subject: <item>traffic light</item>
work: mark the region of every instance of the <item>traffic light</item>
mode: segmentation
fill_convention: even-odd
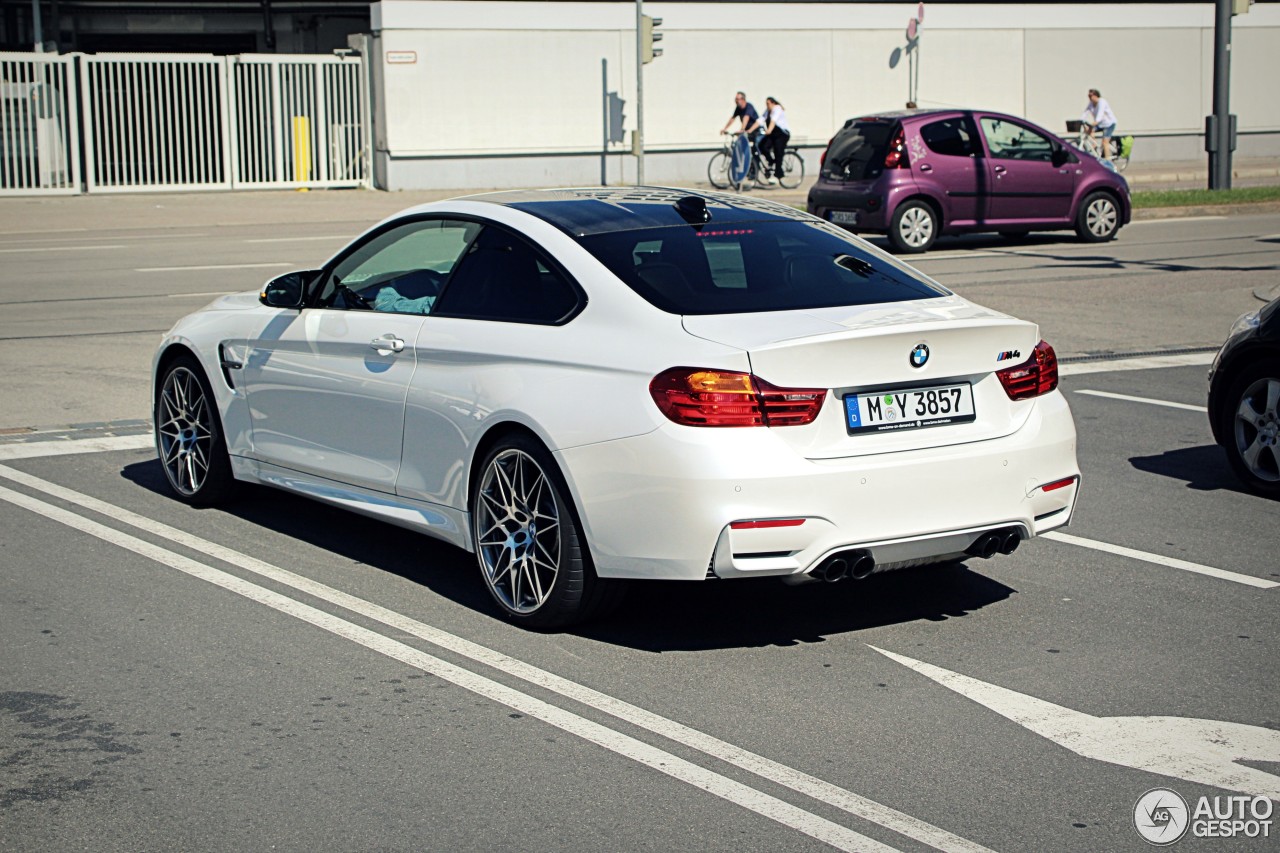
[[[608,128],[607,133],[609,142],[613,144],[622,143],[625,139],[624,127],[625,117],[623,111],[626,101],[615,92],[608,92]]]
[[[655,57],[662,55],[662,48],[654,48],[654,43],[663,40],[663,34],[655,32],[655,28],[661,26],[663,19],[642,14],[641,18],[642,54],[642,64],[652,63]]]

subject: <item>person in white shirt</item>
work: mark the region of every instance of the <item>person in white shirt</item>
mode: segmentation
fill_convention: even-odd
[[[1081,116],[1081,120],[1089,129],[1090,136],[1099,131],[1102,135],[1102,154],[1104,159],[1109,159],[1110,140],[1112,139],[1117,123],[1117,119],[1107,100],[1103,99],[1098,89],[1090,89],[1088,93],[1089,102]]]
[[[765,183],[772,185],[784,176],[782,162],[786,147],[790,139],[790,131],[784,107],[774,98],[769,96],[766,100],[766,111],[762,121],[764,125],[764,135],[758,144],[766,164]],[[771,168],[773,176],[767,173]]]

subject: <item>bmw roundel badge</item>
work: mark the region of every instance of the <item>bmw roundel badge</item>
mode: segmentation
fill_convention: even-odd
[[[930,353],[928,346],[923,343],[918,343],[911,352],[909,359],[912,366],[916,368],[921,368],[927,363]]]

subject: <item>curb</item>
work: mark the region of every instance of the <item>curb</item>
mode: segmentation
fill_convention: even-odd
[[[1165,207],[1137,208],[1132,211],[1131,221],[1168,219],[1204,216],[1239,216],[1280,212],[1280,201],[1268,201],[1266,202],[1238,203],[1215,205],[1200,205]]]

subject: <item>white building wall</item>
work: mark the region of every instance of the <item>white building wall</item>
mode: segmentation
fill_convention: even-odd
[[[608,61],[609,87],[626,99],[627,128],[635,128],[635,3],[545,3],[516,0],[383,0],[372,8],[379,90],[378,172],[388,189],[599,183],[601,132],[601,59]],[[1101,88],[1118,114],[1123,131],[1142,137],[1140,155],[1148,159],[1202,157],[1201,131],[1212,97],[1213,3],[1108,5],[927,5],[919,52],[919,106],[971,106],[1009,111],[1062,133],[1064,120],[1079,116],[1089,87]],[[807,4],[660,2],[646,2],[645,13],[662,18],[663,55],[645,67],[646,178],[651,182],[695,180],[702,175],[739,88],[758,106],[771,94],[786,105],[795,143],[818,151],[848,116],[902,107],[909,93],[904,29],[917,4]],[[1280,102],[1272,82],[1280,78],[1280,4],[1264,4],[1234,19],[1232,109],[1239,117],[1240,153],[1280,153]],[[614,183],[634,178],[634,159],[615,146],[608,177]]]

